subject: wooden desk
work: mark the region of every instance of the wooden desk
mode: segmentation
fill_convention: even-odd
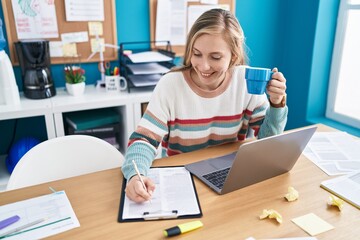
[[[327,206],[329,193],[320,187],[320,182],[330,178],[310,161],[302,156],[290,172],[257,184],[221,196],[216,194],[197,179],[195,181],[203,214],[201,220],[205,227],[171,239],[244,239],[253,235],[256,239],[267,238],[304,237],[310,236],[290,221],[292,219],[312,212],[333,225],[335,229],[315,236],[319,239],[358,239],[360,235],[360,211],[354,207],[346,203],[342,212]],[[59,190],[65,190],[79,220],[81,227],[54,236],[48,239],[163,239],[162,230],[178,224],[188,222],[192,219],[151,221],[147,222],[123,223],[117,223],[122,177],[120,169],[113,169],[12,191],[0,193],[0,205],[50,193],[49,186]],[[166,165],[179,165],[227,153],[236,150],[239,144],[237,143],[193,152],[155,161],[155,166]],[[275,209],[283,215],[283,223],[279,224],[273,219],[258,220],[263,209]],[[283,197],[287,190],[288,186],[293,186],[300,192],[300,198],[294,202],[286,202]],[[319,131],[331,129],[320,125]]]

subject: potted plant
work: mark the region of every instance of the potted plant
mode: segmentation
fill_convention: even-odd
[[[71,65],[67,65],[69,66],[65,66],[64,70],[65,74],[66,88],[69,94],[75,96],[82,95],[85,89],[85,82],[86,78],[84,74],[85,74],[85,70],[83,69],[79,66]]]

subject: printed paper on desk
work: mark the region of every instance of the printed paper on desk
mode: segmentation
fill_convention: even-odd
[[[324,181],[321,183],[321,187],[338,196],[342,198],[351,204],[360,209],[360,171],[359,171],[347,175],[331,179]]]
[[[4,233],[23,225],[45,217],[46,220],[36,225],[13,234],[5,238],[7,240],[18,240],[25,239],[29,240],[34,239],[39,239],[54,235],[80,226],[79,222],[74,212],[65,192],[63,190],[58,192],[54,193],[17,202],[1,206],[0,207],[0,216],[5,218],[10,216],[17,215],[21,218],[19,221],[0,231],[0,236]]]
[[[360,170],[360,141],[355,139],[353,136],[344,132],[316,132],[311,139],[308,144],[303,153],[304,155],[321,169],[328,175],[335,175],[346,174]]]
[[[151,202],[146,202],[139,204],[132,201],[127,198],[124,191],[122,191],[122,201],[119,213],[119,221],[142,220],[147,217],[157,216],[157,219],[172,217],[173,211],[177,211],[174,217],[185,218],[201,217],[202,214],[194,186],[193,180],[190,173],[183,167],[162,167],[160,168],[151,168],[148,175],[155,183],[156,187],[152,197]],[[148,216],[144,216],[144,213],[149,213]],[[125,179],[124,182],[126,184]]]

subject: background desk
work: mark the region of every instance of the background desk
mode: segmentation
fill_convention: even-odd
[[[288,173],[222,196],[216,194],[196,178],[195,182],[203,214],[201,220],[205,227],[192,232],[171,239],[244,239],[251,236],[257,238],[305,237],[309,235],[290,221],[293,218],[313,212],[336,228],[317,236],[318,239],[358,239],[360,235],[360,211],[354,207],[346,203],[341,213],[335,208],[326,207],[329,193],[320,187],[320,182],[330,178],[310,161],[302,155],[294,168]],[[163,239],[161,230],[192,220],[186,219],[128,223],[117,223],[117,218],[120,200],[120,192],[122,181],[122,176],[120,168],[104,171],[7,192],[0,193],[0,205],[50,193],[49,186],[59,190],[65,190],[81,225],[80,227],[54,236],[48,239]],[[236,150],[240,144],[236,143],[175,156],[154,161],[156,166],[167,165],[180,165],[210,157],[218,156]],[[283,217],[283,223],[279,224],[273,219],[258,220],[262,210],[271,208],[279,211]],[[300,199],[294,202],[286,202],[283,197],[287,190],[288,186],[293,186],[300,192]],[[321,125],[319,131],[329,129]]]

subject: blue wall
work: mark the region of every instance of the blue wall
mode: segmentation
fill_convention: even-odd
[[[337,12],[339,0],[239,0],[236,3],[236,15],[240,22],[245,33],[247,45],[249,49],[250,65],[266,67],[278,67],[284,74],[287,79],[287,86],[289,113],[287,129],[304,126],[308,124],[322,121],[360,136],[360,130],[351,128],[328,120],[324,118],[328,82],[334,36],[336,26]],[[137,41],[146,41],[150,39],[149,22],[149,0],[116,0],[118,42]],[[4,153],[11,137],[13,121],[0,121],[0,154]],[[100,76],[96,64],[82,64],[87,73],[87,84],[93,84]],[[54,76],[56,87],[64,86],[63,65],[54,65],[51,69]],[[14,67],[19,88],[22,89],[20,68]],[[21,124],[28,124],[26,120],[20,120],[17,138],[24,134]],[[43,133],[43,130],[34,130],[31,134],[36,136]],[[36,125],[43,126],[43,121],[37,119]],[[2,7],[0,8],[0,16],[3,20]]]

